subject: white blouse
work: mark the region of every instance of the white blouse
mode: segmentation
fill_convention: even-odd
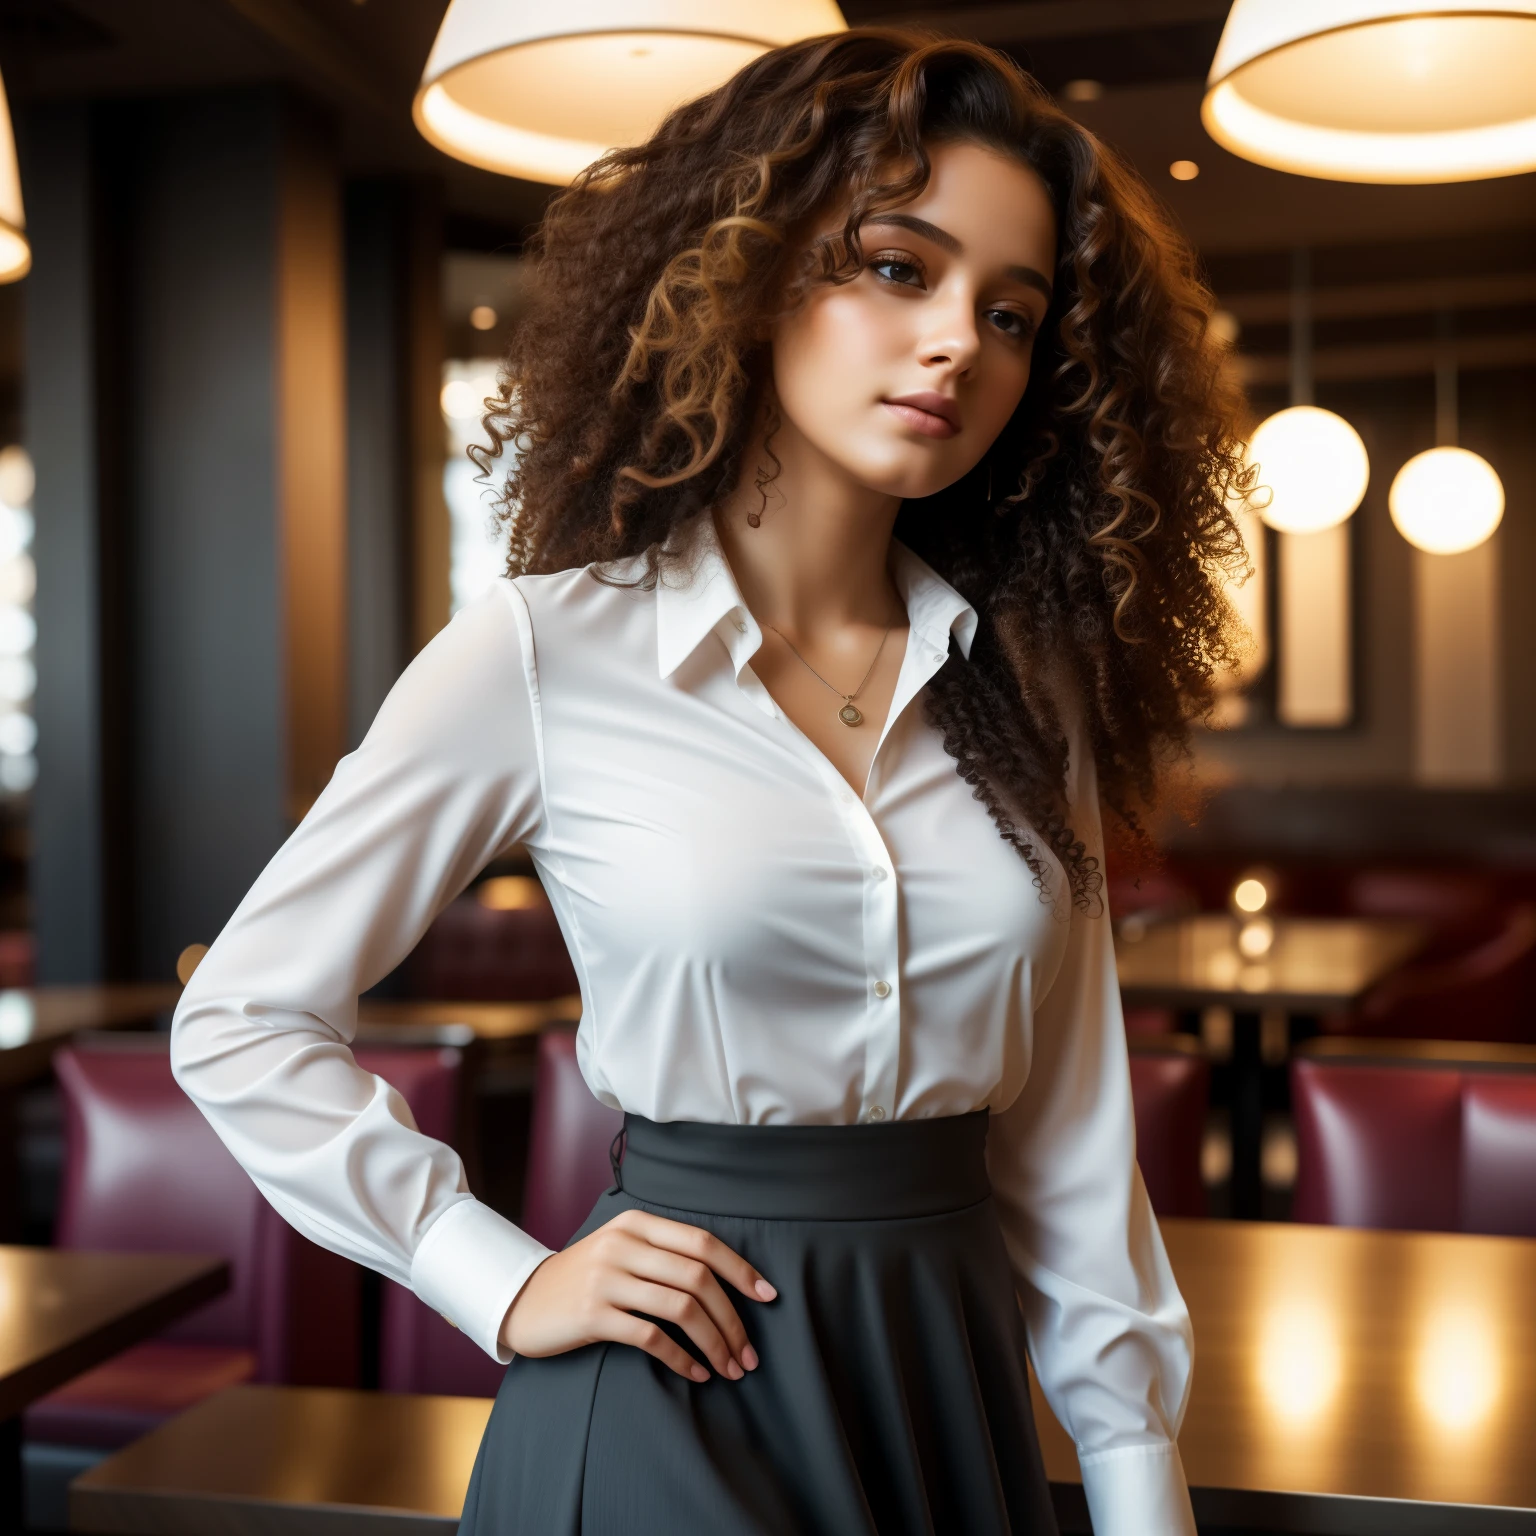
[[[358,998],[409,953],[436,914],[495,856],[524,844],[548,890],[581,981],[580,1063],[603,1101],[658,1121],[832,1125],[992,1110],[987,1156],[1035,1367],[1051,1406],[1076,1443],[1099,1536],[1194,1533],[1174,1438],[1186,1407],[1193,1351],[1189,1322],[1137,1169],[1125,1043],[1108,916],[1071,909],[1061,868],[1043,848],[1051,896],[1044,898],[925,722],[920,693],[954,647],[967,655],[977,616],[953,588],[898,542],[891,565],[911,623],[899,677],[862,800],[775,703],[750,667],[762,638],[705,516],[689,569],[648,590],[603,584],[588,569],[502,581],[456,616],[403,673],[370,729],[244,899],[186,987],[172,1027],[174,1074],[275,1208],[306,1236],[408,1285],[501,1362],[500,1322],[547,1249],[470,1194],[458,1155],[418,1132],[401,1096],[351,1057]],[[1074,729],[1070,791],[1077,835],[1101,852],[1094,766]]]

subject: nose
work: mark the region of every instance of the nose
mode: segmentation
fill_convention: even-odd
[[[947,368],[958,377],[963,377],[975,363],[979,351],[980,337],[972,295],[957,293],[937,295],[925,307],[925,324],[919,343],[919,361],[929,367]]]

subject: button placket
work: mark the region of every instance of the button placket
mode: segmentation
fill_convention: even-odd
[[[867,1028],[862,1119],[872,1123],[895,1117],[901,1049],[901,1026],[898,891],[889,851],[867,806],[859,800],[854,815],[855,856],[860,858],[867,872],[863,887],[864,950]]]

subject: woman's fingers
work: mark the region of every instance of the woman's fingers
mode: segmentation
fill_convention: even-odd
[[[740,1318],[709,1266],[702,1261],[642,1242],[636,1242],[631,1272],[643,1279],[688,1295],[698,1303],[722,1338],[729,1355],[747,1369],[755,1368],[757,1361]]]
[[[628,1312],[639,1313],[670,1323],[681,1329],[719,1374],[733,1380],[740,1380],[745,1372],[721,1332],[701,1302],[689,1292],[627,1275],[615,1285],[611,1298],[614,1304]]]
[[[625,1311],[614,1309],[611,1336],[615,1342],[627,1344],[645,1351],[686,1379],[699,1383],[709,1380],[709,1373],[666,1333],[659,1325]]]
[[[705,1263],[744,1295],[759,1301],[771,1301],[777,1296],[776,1289],[748,1262],[712,1234],[701,1228],[655,1216],[647,1212],[630,1210],[615,1218],[614,1225],[623,1223],[625,1228],[659,1248],[665,1248]]]

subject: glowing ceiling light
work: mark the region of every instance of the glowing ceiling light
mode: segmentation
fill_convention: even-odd
[[[1536,0],[1426,0],[1234,0],[1210,71],[1201,117],[1211,137],[1234,153],[1278,169],[1326,179],[1391,183],[1445,183],[1536,170]]]
[[[1330,528],[1346,520],[1360,504],[1369,481],[1369,461],[1364,444],[1355,429],[1337,414],[1309,405],[1297,405],[1271,415],[1253,433],[1247,448],[1247,462],[1257,465],[1259,488],[1253,504],[1268,525],[1285,533],[1311,533]]]
[[[773,0],[772,5],[739,0],[563,0],[557,7],[544,0],[452,0],[437,35],[413,106],[416,125],[429,141],[452,156],[495,172],[565,185],[607,150],[645,141],[671,109],[724,83],[736,71],[769,49],[808,37],[847,29],[834,0]]]
[[[1492,535],[1502,519],[1506,497],[1498,474],[1484,458],[1458,447],[1441,446],[1415,455],[1400,468],[1389,490],[1389,509],[1393,522],[1408,541],[1426,553],[1454,554],[1475,548]]]
[[[2,80],[0,83],[0,284],[16,280],[27,274],[31,264],[30,247],[25,235],[25,222],[18,166],[8,104]]]

